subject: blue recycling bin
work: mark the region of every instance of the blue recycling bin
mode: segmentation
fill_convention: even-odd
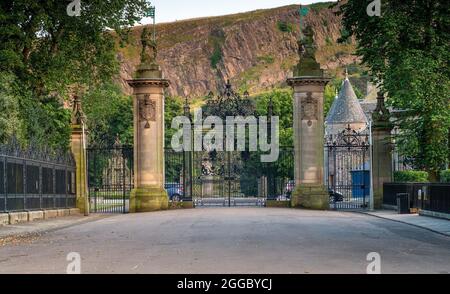
[[[358,198],[369,197],[370,195],[370,171],[368,170],[353,170],[352,172],[351,170],[352,188],[352,194],[353,198]]]

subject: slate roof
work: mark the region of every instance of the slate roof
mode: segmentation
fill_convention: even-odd
[[[338,98],[334,101],[332,106],[327,116],[326,121],[327,125],[339,124],[358,123],[368,123],[367,118],[359,102],[351,84],[347,77],[342,84]]]

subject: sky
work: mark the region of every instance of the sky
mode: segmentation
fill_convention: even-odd
[[[156,22],[160,23],[193,18],[224,15],[250,11],[260,9],[272,8],[294,4],[309,4],[319,2],[327,2],[332,0],[149,0],[156,8]],[[141,22],[145,24],[152,23],[151,19],[146,18]]]

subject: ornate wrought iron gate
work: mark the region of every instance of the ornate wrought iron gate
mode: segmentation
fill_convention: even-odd
[[[129,210],[129,199],[130,193],[133,187],[133,149],[130,147],[114,147],[112,148],[90,148],[87,150],[88,166],[88,183],[90,207],[90,212],[115,213],[127,213]]]
[[[193,152],[193,159],[192,182],[192,189],[194,205],[199,206],[239,206],[243,205],[262,206],[265,204],[265,199],[258,194],[258,175],[249,171],[249,154],[245,152],[237,152],[216,151],[206,152]]]
[[[294,170],[293,147],[285,147],[280,149],[278,161],[267,163],[260,163],[260,152],[237,152],[218,151],[209,152],[205,151],[189,152],[176,152],[171,149],[165,149],[165,188],[171,201],[192,201],[196,207],[217,206],[264,206],[267,200],[289,200],[294,186],[293,174]]]
[[[292,191],[294,187],[293,180],[293,148],[282,148],[277,162],[265,163],[260,162],[260,152],[241,152],[237,151],[229,152],[225,151],[201,152],[194,152],[192,157],[193,161],[192,167],[191,177],[187,179],[187,190],[191,185],[191,191],[192,199],[196,207],[211,206],[265,206],[268,199],[273,200],[289,200]]]
[[[364,133],[357,133],[349,127],[337,135],[328,137],[325,146],[326,178],[330,196],[330,208],[335,209],[365,209],[369,207],[371,183],[370,182],[370,150],[369,135]]]

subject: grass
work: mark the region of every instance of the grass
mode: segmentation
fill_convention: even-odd
[[[275,60],[275,58],[271,55],[266,55],[262,56],[258,56],[257,58],[258,62],[262,62],[266,64],[273,64]]]
[[[289,33],[293,32],[293,25],[290,23],[283,21],[279,21],[278,20],[277,25],[278,30],[284,33]]]
[[[222,59],[223,55],[221,46],[216,44],[214,47],[214,49],[213,53],[210,58],[211,63],[211,67],[215,69],[217,69],[217,66]]]
[[[213,48],[213,52],[210,58],[212,68],[216,69],[218,64],[222,61],[223,56],[222,47],[225,42],[225,37],[226,39],[225,32],[221,29],[216,29],[211,32],[209,38],[208,42],[211,47]]]
[[[330,7],[330,5],[335,4],[335,2],[321,2],[317,3],[314,3],[309,5],[309,8],[314,11],[318,11],[324,9],[326,9]]]

